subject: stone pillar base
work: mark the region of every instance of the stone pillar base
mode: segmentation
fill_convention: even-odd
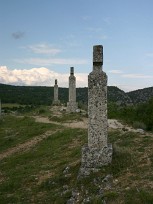
[[[76,102],[71,101],[67,103],[67,112],[76,112],[76,111],[78,108],[78,103]]]
[[[54,99],[52,105],[60,105],[60,100],[56,100],[55,102]]]
[[[112,160],[112,153],[113,151],[112,146],[111,144],[107,144],[109,145],[101,149],[93,148],[89,148],[88,145],[85,145],[82,149],[82,156],[81,165],[79,173],[78,178],[80,177],[87,176],[92,172],[97,172],[100,168],[100,167],[110,164]]]

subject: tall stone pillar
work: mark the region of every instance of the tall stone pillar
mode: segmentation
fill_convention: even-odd
[[[59,105],[60,103],[60,101],[58,99],[58,88],[57,79],[55,79],[54,92],[54,96],[53,105]]]
[[[67,104],[67,112],[76,112],[76,110],[78,107],[78,105],[76,101],[76,77],[74,75],[74,67],[70,67],[70,71],[69,82],[69,102]]]
[[[98,45],[93,47],[93,70],[88,76],[88,144],[83,147],[82,150],[82,161],[81,165],[80,174],[84,175],[88,175],[91,171],[97,171],[99,167],[106,165],[110,163],[112,159],[112,147],[111,145],[107,143],[108,130],[107,109],[107,76],[105,72],[104,73],[102,69],[103,63],[103,47],[102,45]]]

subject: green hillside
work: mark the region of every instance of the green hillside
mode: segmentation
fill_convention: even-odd
[[[99,172],[91,174],[89,177],[78,180],[77,178],[81,162],[81,148],[87,142],[87,118],[81,114],[67,114],[64,112],[59,112],[58,107],[54,107],[50,108],[45,106],[47,112],[40,115],[41,111],[29,113],[19,117],[9,114],[3,116],[0,120],[0,203],[4,204],[13,203],[25,203],[30,204],[45,203],[56,204],[71,203],[112,204],[116,203],[135,204],[149,204],[153,203],[153,139],[153,134],[146,132],[143,134],[137,133],[123,129],[110,129],[108,136],[109,141],[113,146],[113,159],[110,165],[102,167]],[[75,125],[79,119],[79,128],[72,126],[74,121]],[[51,115],[49,122],[45,114]],[[80,126],[80,121],[86,121],[84,125]],[[42,122],[37,121],[41,119]]]
[[[53,87],[37,86],[14,86],[10,85],[0,84],[0,99],[1,99],[3,103],[15,103],[27,105],[51,105],[53,100],[54,89]],[[122,90],[117,87],[113,86],[108,86],[108,102],[113,102],[119,105],[129,105],[147,102],[152,96],[153,98],[153,87],[148,88],[134,91],[126,93]],[[86,87],[82,88],[77,88],[76,91],[77,100],[82,106],[82,104],[86,104],[87,106],[88,96],[88,89],[89,88]],[[68,88],[63,88],[59,87],[59,99],[61,102],[66,104],[68,101]]]
[[[10,85],[0,84],[0,97],[3,103],[15,103],[27,105],[33,104],[31,105],[51,105],[53,100],[54,89],[53,87],[35,86],[14,86]],[[129,96],[123,91],[118,88],[113,86],[109,86],[108,89],[108,101],[110,102],[114,102],[120,104],[131,104],[132,102]],[[89,88],[86,87],[82,88],[78,88],[76,89],[76,93],[77,101],[82,104],[87,104],[88,98],[88,89]],[[63,103],[67,103],[68,101],[68,88],[63,88],[59,87],[59,100]]]
[[[140,89],[133,91],[127,93],[127,94],[132,100],[133,104],[143,103],[148,101],[149,99],[153,97],[153,87],[147,87],[149,88]]]

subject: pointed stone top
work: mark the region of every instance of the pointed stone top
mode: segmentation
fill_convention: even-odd
[[[57,79],[55,79],[55,86],[57,83]]]
[[[74,67],[70,67],[70,75],[74,75]]]
[[[102,69],[103,61],[103,46],[101,45],[97,45],[93,46],[93,70],[97,70],[98,68],[101,69]]]

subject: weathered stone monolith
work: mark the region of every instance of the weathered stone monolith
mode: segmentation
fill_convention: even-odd
[[[98,45],[93,47],[93,70],[88,76],[88,131],[88,144],[83,147],[82,150],[82,158],[80,171],[79,175],[85,176],[89,175],[91,171],[96,172],[94,171],[98,171],[100,167],[108,164],[111,163],[112,157],[112,147],[111,145],[107,143],[108,130],[107,109],[107,77],[106,73],[102,71],[103,61],[103,47],[102,45]]]
[[[76,111],[78,107],[78,105],[76,101],[76,77],[74,75],[74,67],[70,67],[70,71],[69,82],[69,102],[67,104],[67,112],[76,112]]]
[[[53,105],[59,105],[60,104],[60,100],[58,98],[58,88],[57,79],[55,79],[54,92],[54,96]]]

